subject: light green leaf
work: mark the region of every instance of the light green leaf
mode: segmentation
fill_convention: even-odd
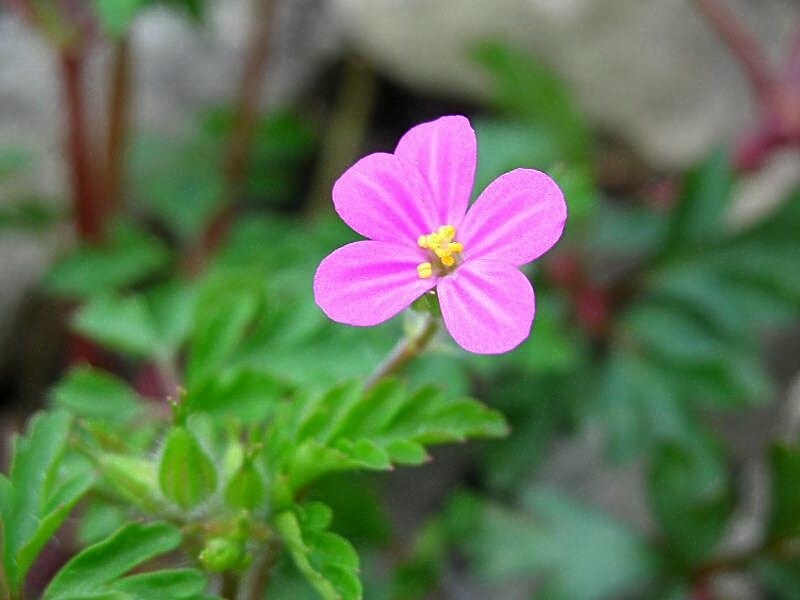
[[[58,479],[58,467],[66,449],[71,422],[67,412],[39,413],[32,419],[26,436],[15,439],[9,479],[0,479],[0,506],[4,527],[3,560],[10,589],[15,592],[24,584],[25,576],[39,553],[92,483],[92,475],[86,472],[73,473],[71,479],[65,481]]]
[[[147,4],[147,0],[93,0],[93,5],[96,16],[97,15],[104,30],[113,37],[121,37],[126,33],[129,27],[140,8]]]
[[[330,520],[330,510],[319,502],[304,506],[296,506],[277,515],[275,524],[297,567],[324,600],[359,600],[362,596],[362,586],[358,577],[359,561],[356,552],[347,540],[327,530]]]
[[[125,594],[137,600],[152,600],[156,598],[165,600],[191,598],[201,594],[204,590],[207,584],[205,576],[198,569],[184,568],[182,569],[166,570],[129,576],[120,580],[113,585],[114,589]]]
[[[382,470],[389,469],[393,463],[418,464],[428,458],[423,446],[464,440],[470,437],[498,437],[506,434],[507,427],[502,415],[469,398],[449,399],[436,387],[426,387],[411,393],[397,381],[384,381],[366,394],[355,384],[340,385],[323,394],[301,396],[291,403],[281,406],[268,436],[270,468],[279,470],[288,482],[291,490],[295,491],[324,474],[337,471],[359,469]]]
[[[73,328],[78,332],[112,349],[141,358],[148,358],[157,355],[160,349],[160,341],[154,328],[147,306],[142,297],[138,295],[124,296],[113,292],[95,297],[80,308],[75,314],[72,321]]]
[[[60,600],[88,597],[93,594],[111,591],[107,586],[137,566],[155,557],[175,549],[181,544],[181,532],[174,527],[165,523],[140,524],[130,523],[122,528],[109,538],[84,550],[70,560],[58,573],[47,588],[43,596],[45,600]]]
[[[84,245],[55,265],[46,276],[45,284],[51,292],[63,296],[82,298],[111,290],[124,288],[139,282],[164,268],[169,261],[169,253],[165,245],[152,235],[127,224],[119,224],[110,232],[108,240],[102,245]]]
[[[163,494],[182,508],[187,509],[193,508],[209,498],[216,488],[217,482],[217,472],[214,464],[203,449],[192,431],[185,426],[177,426],[169,432],[166,439],[159,469],[159,484]]]
[[[99,420],[114,424],[122,424],[130,422],[142,414],[143,408],[136,392],[123,380],[111,374],[89,366],[81,366],[74,368],[52,391],[55,404],[82,418]]]

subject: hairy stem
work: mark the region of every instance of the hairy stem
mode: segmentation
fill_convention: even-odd
[[[775,100],[774,93],[774,74],[756,39],[737,15],[726,6],[722,0],[695,0],[696,6],[726,45],[737,60],[750,83],[756,95],[765,106],[771,106]]]
[[[398,373],[426,348],[438,329],[438,320],[430,315],[426,315],[426,319],[417,333],[409,335],[400,341],[385,359],[366,380],[364,390],[370,390],[382,380]]]
[[[130,124],[130,103],[132,66],[130,37],[126,36],[116,43],[114,50],[108,107],[108,115],[107,132],[105,197],[109,212],[120,207],[122,192],[122,177],[125,155]]]
[[[82,239],[97,240],[102,236],[102,207],[99,200],[88,127],[87,123],[83,80],[85,64],[85,60],[82,54],[65,49],[60,52],[60,71],[66,107],[66,149],[67,159],[70,169],[72,192],[72,204],[76,222],[77,233]]]
[[[350,57],[346,62],[337,101],[322,142],[321,157],[310,196],[311,200],[309,210],[313,213],[329,212],[332,206],[330,199],[332,186],[339,174],[354,162],[362,145],[373,110],[377,88],[375,74],[359,57]]]

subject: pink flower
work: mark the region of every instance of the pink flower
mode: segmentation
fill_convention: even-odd
[[[548,175],[532,169],[516,169],[494,180],[468,210],[477,159],[477,140],[468,120],[461,116],[448,116],[412,128],[402,137],[394,153],[374,153],[363,158],[346,171],[334,185],[333,200],[337,212],[352,229],[369,239],[348,244],[327,256],[318,267],[313,285],[317,304],[333,320],[355,326],[377,325],[398,314],[426,292],[436,289],[446,329],[459,345],[470,352],[492,354],[510,351],[529,336],[535,312],[535,298],[531,284],[519,267],[540,257],[558,241],[564,229],[567,211],[562,191]]]

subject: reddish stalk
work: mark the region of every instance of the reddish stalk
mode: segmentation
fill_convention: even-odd
[[[251,152],[254,131],[258,115],[262,89],[268,64],[272,25],[277,0],[255,0],[252,26],[244,68],[238,91],[233,124],[225,161],[226,191],[229,198],[234,199],[240,193]]]
[[[116,43],[114,50],[108,107],[108,115],[107,132],[105,198],[107,212],[112,213],[119,209],[122,199],[122,179],[128,135],[130,126],[130,101],[132,70],[131,48],[130,39],[126,36]]]
[[[72,203],[75,216],[77,233],[82,239],[97,240],[102,236],[102,207],[100,203],[93,165],[90,139],[86,117],[83,78],[86,58],[80,53],[65,49],[60,52],[60,67],[63,89],[66,105],[66,154],[71,173],[72,195]]]
[[[750,82],[754,91],[764,106],[772,106],[775,100],[775,86],[773,71],[761,50],[760,44],[738,16],[719,0],[695,0],[696,6],[716,32],[719,37],[724,41],[738,61],[745,75]]]
[[[244,66],[235,103],[233,122],[223,166],[225,182],[225,201],[224,206],[211,222],[204,234],[196,256],[189,257],[188,270],[197,271],[226,235],[234,212],[233,206],[243,187],[251,154],[255,131],[268,63],[273,19],[278,0],[256,0],[253,9],[252,24]]]

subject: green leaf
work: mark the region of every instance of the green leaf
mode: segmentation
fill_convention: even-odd
[[[138,12],[147,2],[147,0],[93,0],[93,8],[102,26],[106,33],[113,37],[120,37],[124,35]]]
[[[176,353],[188,335],[190,330],[196,297],[189,286],[175,283],[153,289],[146,294],[122,294],[111,292],[93,297],[76,312],[73,318],[73,326],[75,330],[112,349],[137,357],[167,360]]]
[[[776,444],[771,449],[770,456],[772,495],[772,503],[767,532],[768,540],[776,541],[795,537],[800,535],[800,449],[781,444]]]
[[[158,512],[161,505],[158,499],[158,481],[155,466],[151,461],[138,457],[109,453],[101,453],[96,459],[103,477],[103,481],[112,491],[116,495],[147,512]]]
[[[612,355],[604,366],[596,396],[592,405],[607,433],[610,453],[615,460],[626,460],[664,440],[690,440],[697,435],[697,427],[680,398],[674,381],[665,376],[659,367],[628,351],[618,351]]]
[[[254,463],[250,458],[245,458],[242,465],[229,481],[225,493],[225,500],[229,507],[252,510],[257,508],[267,501],[266,488],[263,477]]]
[[[392,464],[419,464],[428,458],[423,446],[434,444],[461,441],[471,437],[500,437],[508,432],[503,416],[471,399],[448,399],[436,387],[425,387],[411,394],[397,381],[384,381],[365,395],[356,384],[348,384],[337,386],[320,395],[307,395],[281,407],[268,435],[270,468],[279,470],[288,482],[290,490],[296,491],[322,475],[337,471],[359,469],[382,470],[391,468]]]
[[[656,574],[656,560],[646,542],[637,532],[601,513],[577,503],[564,495],[550,490],[530,489],[523,494],[521,507],[514,510],[467,496],[459,497],[448,510],[448,517],[455,534],[480,575],[494,581],[512,578],[544,578],[553,597],[571,600],[598,600],[625,596],[625,592],[639,587]]]
[[[58,477],[58,468],[66,449],[71,422],[68,413],[60,412],[40,413],[31,420],[26,437],[15,439],[9,478],[0,480],[0,509],[3,522],[3,562],[10,589],[16,593],[24,583],[25,576],[41,550],[50,539],[92,483],[91,474],[86,472],[73,472],[71,478],[65,480]]]
[[[273,412],[279,402],[287,394],[287,387],[271,375],[249,369],[222,371],[191,390],[186,397],[185,404],[187,410],[205,412],[218,418],[234,417],[248,423],[260,423]]]
[[[167,436],[159,470],[159,484],[163,494],[182,508],[187,509],[193,508],[209,498],[216,488],[217,482],[217,472],[214,464],[202,448],[194,434],[185,426],[177,426],[171,430]]]
[[[160,347],[158,336],[154,330],[146,304],[140,295],[124,296],[114,293],[109,293],[95,297],[81,307],[74,315],[72,325],[75,330],[109,348],[138,357],[147,358],[158,354]]]
[[[706,244],[719,238],[724,234],[723,219],[726,208],[729,202],[734,181],[734,175],[732,166],[726,151],[718,150],[703,164],[688,177],[679,203],[672,216],[670,224],[669,244],[674,247],[687,243]]]
[[[203,293],[198,305],[192,337],[190,342],[187,375],[190,389],[220,371],[233,356],[263,308],[264,298],[264,290],[253,285],[252,279],[228,278],[213,282]]]
[[[319,503],[314,503],[304,506],[296,506],[277,515],[275,519],[275,524],[282,539],[291,554],[296,566],[317,591],[324,600],[359,600],[362,596],[362,586],[358,577],[359,561],[355,550],[345,539],[327,530],[330,520],[330,511],[326,506]]]
[[[143,414],[143,407],[136,392],[123,380],[111,374],[89,366],[80,366],[71,370],[67,376],[53,390],[52,395],[56,405],[69,411],[81,418],[97,420],[117,425],[129,423]]]
[[[110,232],[107,241],[101,245],[93,245],[85,244],[56,264],[46,276],[45,284],[52,293],[62,296],[83,298],[111,290],[118,290],[135,284],[160,271],[168,264],[170,257],[168,250],[162,242],[153,236],[131,225],[120,223]]]
[[[165,600],[176,599],[193,598],[203,593],[207,584],[205,576],[199,570],[188,568],[166,570],[129,576],[118,581],[112,586],[116,591],[123,592],[129,597],[139,600],[152,600],[156,598]]]
[[[22,198],[5,204],[0,209],[0,231],[13,231],[34,232],[41,231],[65,219],[62,211],[38,198]]]
[[[165,523],[155,523],[147,524],[131,523],[122,528],[109,538],[82,551],[68,562],[53,579],[45,591],[43,600],[66,600],[72,598],[87,598],[91,595],[112,591],[116,580],[139,565],[157,556],[176,549],[181,544],[181,533],[177,528]]]
[[[653,458],[649,473],[649,493],[653,510],[660,524],[665,538],[679,560],[688,565],[695,565],[705,558],[720,540],[733,508],[732,490],[723,466],[710,449],[699,447],[692,448],[673,444],[663,444]]]
[[[475,60],[492,76],[496,104],[514,117],[527,119],[550,130],[568,158],[577,161],[585,161],[589,154],[591,137],[586,123],[563,82],[552,72],[521,51],[501,43],[489,42],[479,46],[474,53]]]

